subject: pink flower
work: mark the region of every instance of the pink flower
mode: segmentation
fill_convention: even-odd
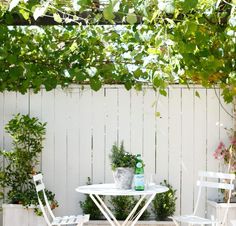
[[[225,144],[222,142],[220,142],[217,149],[225,149]]]
[[[229,145],[227,148],[223,142],[220,142],[213,154],[213,157],[218,160],[223,160],[224,164],[227,164],[230,169],[229,169],[231,173],[236,173],[236,136],[231,134],[234,134],[232,133],[231,133],[227,135],[229,135]]]
[[[217,159],[223,159],[225,156],[225,150],[226,152],[225,146],[223,142],[220,142],[217,148],[213,154],[214,158]]]

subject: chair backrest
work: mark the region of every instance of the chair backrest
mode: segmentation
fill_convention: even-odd
[[[55,217],[52,211],[46,195],[45,190],[45,186],[43,182],[43,178],[42,174],[36,174],[38,175],[34,175],[33,178],[36,189],[38,200],[40,207],[41,210],[45,219],[45,220],[49,226],[51,226],[51,224],[46,211],[46,208],[48,212],[53,220],[55,219]],[[47,205],[45,207],[43,204],[44,203]],[[39,194],[42,193],[42,195]],[[42,200],[41,198],[42,196]],[[44,202],[43,201],[44,199]]]
[[[214,172],[200,171],[198,175],[199,176],[199,180],[197,180],[197,186],[199,186],[199,189],[196,203],[193,214],[195,215],[197,211],[201,195],[201,192],[203,187],[208,188],[212,188],[219,189],[228,190],[229,192],[227,203],[229,204],[231,198],[232,190],[234,189],[234,185],[233,182],[235,179],[235,174],[223,173],[218,172]],[[224,225],[226,220],[229,205],[228,205],[225,211],[225,213],[222,221],[221,222],[222,225]],[[215,180],[214,182],[208,180]]]

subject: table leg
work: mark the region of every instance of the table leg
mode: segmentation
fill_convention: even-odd
[[[132,218],[139,206],[146,196],[147,195],[143,195],[139,200],[133,209],[125,220],[122,225],[123,226],[127,225],[127,222]]]
[[[156,194],[152,194],[154,195],[151,195],[149,199],[147,201],[143,207],[135,217],[133,220],[133,223],[132,221],[131,226],[134,226],[137,222],[138,220],[146,209],[151,202],[154,198]]]
[[[126,219],[123,223],[122,225],[120,225],[120,224],[112,213],[106,205],[104,201],[98,196],[100,195],[93,195],[91,194],[89,195],[93,201],[111,225],[111,226],[127,226],[130,224],[133,226],[135,225],[143,213],[154,198],[155,196],[155,194],[154,194],[150,196],[145,204],[137,214],[135,216],[135,213],[143,200],[147,196],[145,195],[141,196],[141,197],[135,206]]]
[[[116,224],[118,226],[120,226],[120,224],[112,213],[103,201],[99,196],[100,195],[95,195],[96,197],[99,201],[102,206],[110,216],[110,218],[112,218]]]
[[[103,214],[108,221],[112,226],[120,226],[118,222],[116,221],[115,223],[114,223],[109,215],[108,216],[109,212],[108,214],[104,209],[92,194],[89,195],[93,201],[99,209]],[[114,224],[117,222],[118,224],[119,225]]]

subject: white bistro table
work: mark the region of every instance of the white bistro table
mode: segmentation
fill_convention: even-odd
[[[159,185],[154,185],[150,186],[146,189],[143,191],[128,190],[118,189],[115,186],[115,184],[95,184],[93,185],[81,186],[76,189],[77,192],[81,193],[88,194],[100,210],[102,213],[112,226],[126,226],[131,223],[131,226],[134,226],[143,213],[154,198],[157,193],[162,193],[168,191],[168,187],[163,186]],[[139,200],[130,213],[126,219],[122,224],[120,224],[107,206],[100,196],[140,196]],[[147,200],[145,204],[137,214],[135,214],[137,210],[141,203],[146,197]]]

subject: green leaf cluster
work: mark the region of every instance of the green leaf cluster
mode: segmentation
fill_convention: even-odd
[[[36,169],[39,163],[39,156],[42,151],[43,146],[42,143],[45,136],[45,129],[46,123],[41,123],[37,118],[26,115],[17,114],[9,121],[5,127],[6,132],[11,136],[12,140],[12,150],[0,150],[0,156],[3,157],[3,163],[0,169],[0,184],[3,189],[5,189],[6,196],[1,197],[9,203],[16,204],[21,204],[25,206],[34,205],[38,206],[38,201],[36,193],[35,186],[33,182],[33,175],[37,173]],[[52,192],[45,190],[48,197],[53,209],[58,205]]]
[[[176,206],[176,201],[177,199],[176,194],[176,190],[165,180],[160,184],[166,186],[170,189],[166,192],[162,193],[156,195],[152,203],[153,203],[153,207],[152,210],[155,215],[157,221],[158,220],[166,220],[166,219],[174,214]]]
[[[112,147],[111,154],[109,157],[110,157],[112,170],[114,170],[119,167],[124,167],[135,168],[136,160],[136,156],[132,154],[125,151],[123,141],[122,141],[120,145],[120,146],[116,144],[115,143]]]
[[[236,18],[235,1],[218,1],[219,5],[213,0],[173,0],[139,1],[132,0],[110,1],[104,6],[97,1],[85,0],[60,2],[62,1],[54,1],[46,6],[34,0],[22,1],[9,11],[9,3],[0,3],[0,65],[0,91],[8,90],[26,93],[30,87],[37,93],[43,85],[48,90],[52,90],[57,86],[66,87],[71,84],[90,84],[91,88],[96,91],[100,89],[103,84],[123,84],[127,90],[134,88],[141,91],[143,84],[149,84],[163,95],[167,95],[166,88],[169,84],[178,83],[187,85],[192,84],[200,84],[207,88],[217,85],[223,89],[222,94],[226,102],[231,102],[236,93],[236,66],[236,43],[235,39],[236,27]],[[63,26],[28,27],[6,26],[8,24],[13,24],[15,20],[19,22],[26,20],[30,24],[35,22],[32,17],[37,9],[41,10],[44,6],[40,20],[44,14],[53,17],[55,21]],[[69,21],[73,21],[77,25],[72,26]],[[81,21],[86,25],[81,26]]]

